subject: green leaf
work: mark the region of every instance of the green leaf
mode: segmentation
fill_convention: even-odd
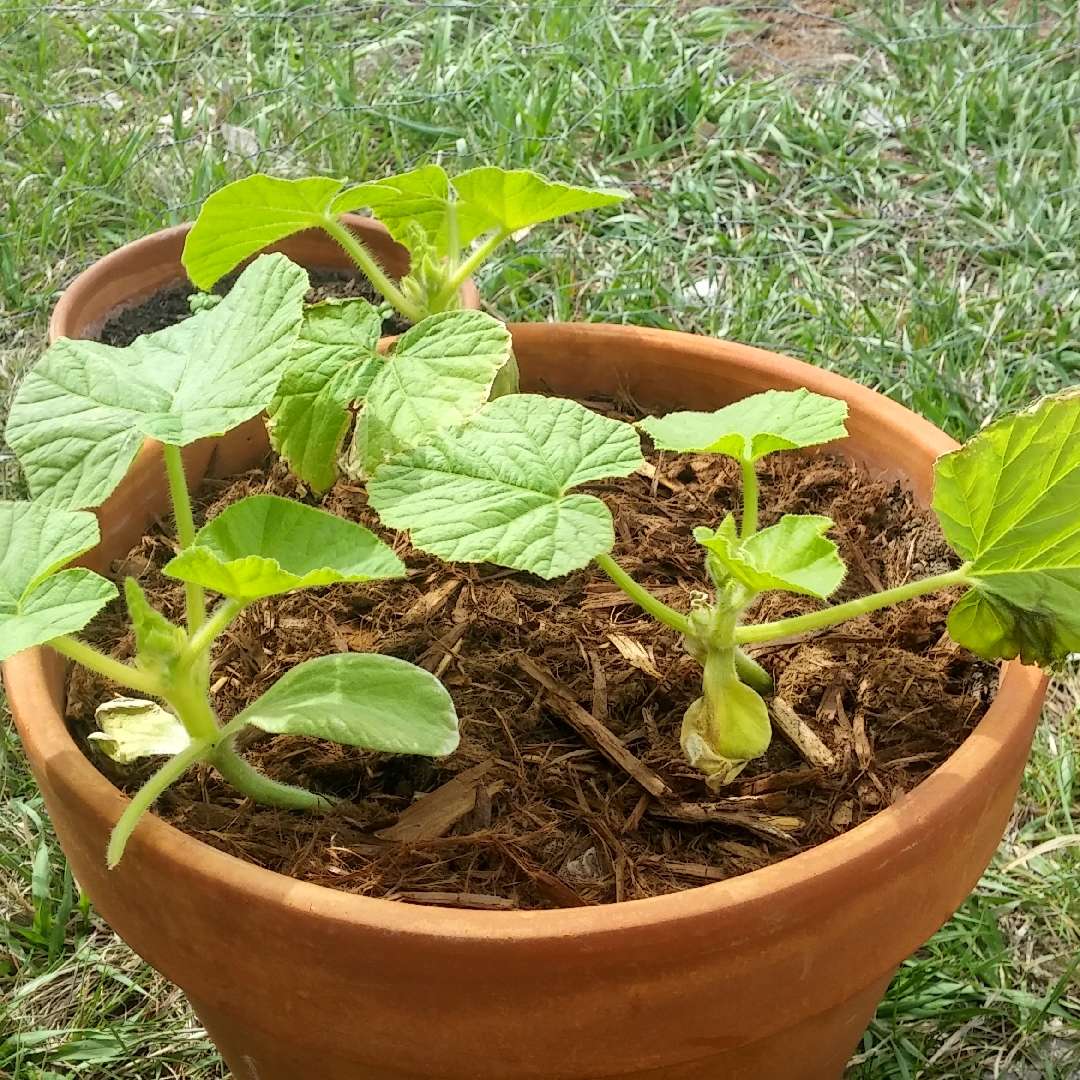
[[[136,645],[135,665],[141,670],[156,674],[163,674],[178,659],[188,640],[185,630],[169,621],[166,617],[152,607],[142,588],[134,578],[128,577],[124,583],[127,608],[134,629]]]
[[[410,530],[414,546],[449,560],[495,563],[553,578],[585,565],[596,553],[609,551],[615,538],[609,509],[595,496],[566,494],[571,488],[589,481],[632,474],[643,462],[638,436],[631,426],[600,416],[573,401],[520,394],[500,398],[484,407],[466,428],[438,433],[431,442],[378,469],[368,486],[369,500],[387,526]]]
[[[163,569],[168,576],[196,583],[244,603],[300,588],[405,576],[403,563],[373,533],[361,526],[318,509],[273,495],[256,495],[231,505],[198,532],[194,545],[170,561]]]
[[[728,574],[753,591],[781,590],[825,599],[839,587],[847,572],[834,542],[823,535],[834,523],[829,517],[814,515],[784,515],[778,523],[756,533],[744,542],[739,542],[733,516],[728,514],[716,531],[701,526],[694,530],[695,538],[712,553]]]
[[[221,305],[118,349],[93,341],[62,339],[52,345],[23,382],[12,406],[5,434],[23,466],[32,495],[44,503],[71,509],[98,505],[115,489],[147,436],[179,446],[210,436],[220,435],[261,412],[270,403],[290,354],[301,322],[303,298],[309,283],[305,272],[282,255],[262,256],[245,270]]]
[[[618,203],[628,197],[629,193],[615,189],[608,190],[577,187],[549,181],[529,170],[504,170],[496,167],[484,166],[465,171],[454,178],[453,185],[462,203],[490,219],[504,232],[509,233],[562,216]]]
[[[291,359],[269,408],[271,442],[297,475],[319,493],[331,487],[338,475],[337,460],[352,417],[350,406],[363,399],[383,360],[376,352],[382,326],[378,311],[364,299],[330,300],[307,308]]]
[[[956,640],[986,659],[1021,657],[1025,662],[1051,666],[1080,649],[1080,390],[1074,389],[1046,398],[1027,411],[993,423],[959,450],[941,457],[936,464],[933,506],[947,539],[969,564],[967,570],[976,587],[952,609],[948,630]]]
[[[82,628],[118,593],[112,583],[87,569],[59,569],[93,547],[99,540],[98,522],[92,513],[65,511],[30,502],[5,502],[0,502],[0,661],[20,651]]]
[[[722,453],[748,463],[774,451],[805,447],[830,442],[848,436],[843,423],[848,414],[847,402],[822,396],[802,388],[795,391],[770,390],[747,398],[712,413],[680,412],[642,420],[638,425],[650,435],[657,448],[683,452]]]
[[[332,654],[307,661],[290,670],[237,718],[274,734],[302,734],[385,752],[442,756],[453,752],[459,744],[457,717],[450,695],[433,675],[403,660],[381,654]]]
[[[319,226],[329,216],[335,216],[331,204],[343,185],[341,181],[325,178],[287,180],[256,174],[227,185],[207,198],[194,225],[186,238],[182,260],[192,282],[201,289],[209,289],[225,274],[267,246],[304,229]]]
[[[448,179],[444,170],[438,165],[427,165],[400,175],[365,183],[342,193],[333,204],[332,212],[340,213],[367,206],[378,220],[385,225],[393,238],[415,254],[412,233],[413,223],[422,229],[427,242],[438,257],[447,256],[449,248],[448,215],[451,204]],[[497,222],[477,209],[455,203],[459,250],[482,233],[496,227]]]
[[[90,740],[96,741],[105,754],[117,763],[128,764],[144,757],[179,754],[191,744],[190,736],[177,716],[153,701],[134,698],[120,698],[101,704],[94,713],[101,730],[87,735]]]
[[[511,335],[504,324],[480,311],[449,311],[429,316],[401,336],[393,353],[379,369],[369,387],[355,427],[353,457],[363,473],[369,473],[392,456],[418,446],[429,440],[441,428],[461,425],[475,415],[488,398],[497,374],[511,357]]]

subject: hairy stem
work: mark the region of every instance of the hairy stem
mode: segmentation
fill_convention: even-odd
[[[595,561],[618,586],[645,611],[662,623],[683,634],[687,634],[691,628],[686,617],[663,603],[637,582],[606,552],[595,555]]]
[[[768,695],[773,693],[774,687],[773,679],[765,669],[754,660],[739,649],[735,649],[734,657],[735,667],[740,680],[762,695]]]
[[[51,639],[48,643],[51,648],[69,658],[119,684],[149,696],[163,697],[163,689],[157,678],[126,664],[109,657],[92,646],[67,635]]]
[[[437,295],[432,305],[433,310],[443,310],[470,276],[511,233],[500,229],[483,243],[457,268]]]
[[[744,541],[756,533],[758,516],[758,483],[754,461],[741,461],[743,486],[743,508],[741,538]]]
[[[455,202],[448,202],[446,211],[448,262],[449,269],[452,275],[458,270],[460,259],[460,249],[458,219]]]
[[[177,538],[181,551],[193,546],[195,538],[195,527],[181,451],[178,446],[162,444],[176,524]],[[193,634],[205,621],[205,596],[203,588],[195,583],[185,582],[185,590],[187,614],[187,626],[189,634]]]
[[[866,613],[884,608],[941,589],[969,583],[967,574],[969,563],[956,570],[917,581],[808,614],[774,622],[739,627],[735,634],[738,644],[764,642],[831,626]]]
[[[142,815],[148,810],[165,789],[182,776],[190,766],[205,757],[212,744],[207,740],[198,740],[168,761],[135,794],[112,831],[107,849],[107,864],[109,869],[113,869],[121,859],[128,840]]]
[[[230,599],[222,603],[190,639],[185,650],[184,661],[185,666],[190,667],[202,656],[206,654],[216,639],[235,619],[245,606],[241,601]]]
[[[346,226],[334,218],[326,217],[322,223],[324,229],[335,239],[382,294],[404,317],[414,322],[420,322],[427,314],[417,305],[408,300],[381,268],[371,254]]]
[[[183,724],[192,740],[206,740],[212,743],[218,741],[221,737],[217,720],[210,703],[205,687],[191,673],[184,673],[166,690],[165,697]]]
[[[237,754],[230,739],[221,743],[209,757],[210,762],[227,781],[239,791],[260,804],[295,810],[329,811],[335,804],[330,800],[300,788],[274,781],[255,770]]]

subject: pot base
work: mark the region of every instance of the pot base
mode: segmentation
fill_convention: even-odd
[[[478,1044],[475,1066],[468,1074],[448,1074],[435,1064],[436,1071],[408,1071],[329,1056],[314,1048],[300,1047],[242,1023],[207,1004],[189,998],[193,1008],[231,1070],[233,1080],[295,1080],[296,1076],[311,1075],[316,1063],[319,1080],[839,1080],[861,1036],[888,987],[894,971],[861,992],[821,1014],[773,1036],[674,1065],[618,1073],[576,1069],[568,1063],[566,1070],[534,1072],[523,1062],[510,1074],[505,1063],[490,1071],[494,1057]],[[513,1057],[505,1046],[497,1058],[504,1063]],[[721,1044],[729,1040],[704,1038],[701,1044]],[[419,1028],[414,1035],[419,1042],[424,1036]]]

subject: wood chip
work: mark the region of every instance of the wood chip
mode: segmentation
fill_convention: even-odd
[[[652,816],[687,824],[714,824],[740,827],[766,838],[792,844],[797,843],[791,833],[802,829],[805,824],[799,817],[761,814],[750,811],[735,811],[715,807],[710,804],[681,803],[654,806],[649,811]]]
[[[651,801],[651,796],[647,793],[641,795],[638,801],[626,819],[622,827],[622,831],[624,834],[636,831]]]
[[[420,657],[417,661],[417,665],[433,673],[444,660],[448,656],[452,658],[454,649],[459,643],[471,624],[469,621],[457,623],[441,638],[434,640],[431,645]]]
[[[628,663],[656,679],[661,681],[663,677],[649,651],[637,640],[622,634],[607,634],[608,639]]]
[[[614,584],[600,583],[586,586],[586,596],[580,606],[582,610],[599,610],[627,606],[636,606],[636,602]],[[676,605],[681,602],[685,602],[687,591],[678,586],[668,586],[658,587],[650,586],[650,592],[659,599],[670,605]]]
[[[540,892],[558,906],[563,908],[590,906],[589,902],[579,895],[569,884],[550,872],[537,866],[517,847],[507,844],[499,844],[500,848],[532,881]]]
[[[824,770],[817,768],[801,768],[786,770],[753,779],[741,785],[740,790],[745,794],[750,795],[776,791],[785,791],[789,789],[810,786],[818,783],[824,777]]]
[[[510,898],[475,893],[453,892],[433,892],[407,891],[394,894],[387,898],[414,904],[446,906],[448,907],[483,910],[514,910],[518,905]]]
[[[874,755],[866,731],[866,709],[865,702],[869,696],[872,689],[870,680],[864,677],[860,682],[857,695],[856,713],[852,720],[853,740],[853,747],[861,769],[865,771],[873,761]]]
[[[377,838],[403,843],[418,842],[442,837],[460,820],[472,811],[476,803],[476,782],[494,766],[493,758],[463,772],[415,802],[402,813],[394,825],[376,832]]]
[[[589,660],[593,676],[592,713],[595,718],[606,726],[609,720],[607,689],[607,682],[602,663],[596,653],[588,653]]]
[[[463,582],[457,578],[452,578],[437,587],[425,593],[407,610],[402,618],[402,625],[407,626],[418,624],[424,622],[441,609],[454,595]]]
[[[518,666],[547,691],[547,701],[583,738],[631,776],[648,792],[658,798],[671,797],[672,792],[662,778],[641,762],[607,726],[601,723],[578,703],[569,687],[557,679],[526,655],[520,654],[515,658]]]
[[[774,695],[769,704],[769,713],[774,724],[793,745],[810,765],[826,769],[834,769],[836,762],[835,756],[810,727],[796,714],[794,710],[784,699]]]
[[[649,479],[652,484],[652,493],[654,498],[658,483],[674,493],[683,491],[685,486],[677,480],[669,479],[658,469],[650,463],[646,461],[636,470],[637,474]]]
[[[659,858],[648,861],[658,869],[668,872],[678,876],[701,880],[723,880],[731,875],[720,868],[705,864],[676,862]]]

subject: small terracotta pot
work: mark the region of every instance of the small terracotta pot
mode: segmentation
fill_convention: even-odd
[[[72,741],[63,722],[64,662],[48,649],[33,649],[8,660],[3,675],[24,747],[74,874],[107,921],[136,952],[184,989],[237,1080],[708,1080],[837,1080],[899,963],[943,924],[975,885],[1004,831],[1027,757],[1046,682],[1038,669],[1006,664],[997,698],[971,737],[918,788],[859,827],[810,851],[741,877],[674,894],[608,906],[521,912],[483,912],[422,907],[337,892],[281,876],[221,853],[147,815],[138,826],[116,871],[105,869],[106,839],[128,801],[99,774]],[[757,390],[804,387],[849,401],[851,438],[837,448],[877,470],[902,479],[924,503],[930,495],[933,459],[956,444],[898,404],[834,374],[758,349],[671,332],[617,326],[530,324],[511,328],[524,386],[583,398],[628,391],[647,406],[713,409]],[[135,525],[167,512],[168,494],[159,454],[145,452],[125,482],[129,523],[92,554],[91,564],[102,569],[126,551]],[[258,455],[229,435],[219,456],[238,468],[256,463]],[[116,495],[102,511],[106,526],[116,512]]]

